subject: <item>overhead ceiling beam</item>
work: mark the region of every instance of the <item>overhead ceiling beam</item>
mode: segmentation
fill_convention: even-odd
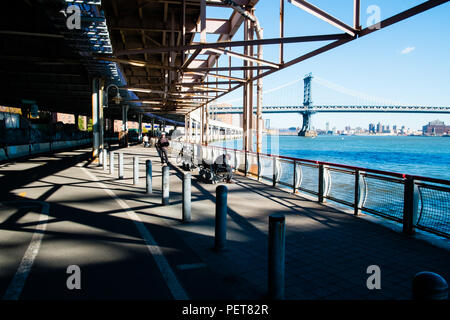
[[[300,43],[305,42],[328,41],[344,39],[350,37],[346,34],[331,34],[327,35],[306,36],[292,37],[260,39],[242,41],[226,41],[210,43],[200,43],[181,46],[152,48],[120,50],[116,52],[116,56],[131,55],[149,53],[157,53],[174,51],[179,52],[189,50],[230,47],[241,47],[246,45],[250,46],[259,45],[268,45],[284,43]]]
[[[242,82],[246,82],[246,80],[241,78],[226,76],[225,75],[213,74],[212,73],[208,74],[199,72],[185,72],[185,74],[190,74],[204,76],[208,75],[209,76],[217,78],[225,79]]]
[[[204,31],[207,33],[212,34],[229,34],[231,29],[230,22],[229,20],[224,19],[206,18]],[[196,24],[198,25],[193,28],[188,32],[194,33],[198,33],[202,32],[201,25],[202,24]]]
[[[194,71],[203,72],[226,71],[232,71],[253,70],[262,70],[273,69],[272,67],[266,66],[237,66],[233,67],[208,67],[188,68],[184,70],[187,71],[191,71],[196,72]]]
[[[260,59],[254,58],[250,56],[227,50],[216,48],[210,48],[206,51],[210,51],[225,55],[227,55],[242,59],[248,61],[254,62],[272,67],[273,68],[279,68],[279,65],[275,63]]]
[[[64,39],[64,36],[59,34],[54,34],[40,33],[26,32],[14,31],[4,30],[0,30],[0,34],[10,35],[19,36],[23,36],[40,37],[55,38],[60,39]]]
[[[151,64],[145,61],[137,60],[131,60],[115,58],[101,57],[94,57],[95,60],[99,60],[106,61],[115,62],[123,64],[131,65],[137,67],[149,68],[156,69],[163,69],[175,71],[177,70],[177,68],[168,66],[153,64]]]

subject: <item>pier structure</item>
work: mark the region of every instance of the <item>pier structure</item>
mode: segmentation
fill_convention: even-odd
[[[0,151],[0,292],[4,300],[35,299],[176,299],[266,299],[268,269],[281,271],[270,272],[274,298],[293,299],[408,299],[412,297],[412,280],[417,273],[430,270],[449,280],[448,229],[448,181],[302,159],[262,154],[263,78],[291,66],[430,10],[437,10],[449,1],[428,0],[371,26],[361,27],[360,0],[352,1],[352,23],[346,23],[304,0],[280,1],[278,38],[263,38],[264,21],[258,21],[257,0],[176,0],[170,1],[90,0],[56,1],[12,1],[0,14],[5,25],[0,32],[2,52],[0,56],[0,104],[18,110],[20,123],[3,118]],[[190,145],[200,160],[213,160],[228,152],[234,168],[234,182],[218,190],[216,185],[203,183],[197,174],[185,175],[177,162],[184,145]],[[284,10],[303,10],[339,29],[339,33],[284,36]],[[223,96],[242,88],[242,127],[225,126],[210,119],[209,106]],[[142,147],[143,124],[149,124],[153,140],[161,130],[185,128],[180,140],[171,139],[169,162],[163,164],[155,148]],[[217,136],[240,136],[244,142],[242,150],[219,149],[207,144]],[[284,52],[286,43],[318,43],[318,48],[289,60]],[[370,270],[382,270],[382,291],[367,285]],[[221,221],[218,234],[226,245],[222,250],[214,250],[217,202]],[[279,45],[278,61],[264,59],[263,48],[268,45]],[[209,6],[230,13],[227,19],[212,18],[206,14]],[[68,125],[54,119],[55,112],[75,115],[74,123]],[[242,64],[223,63],[224,56],[237,58]],[[130,122],[138,123],[137,138],[133,138]],[[85,129],[80,131],[79,115],[86,117]],[[243,32],[241,41],[233,38],[238,32]],[[119,133],[114,128],[114,121],[120,121]],[[312,112],[310,94],[306,105]],[[269,245],[268,238],[281,240]],[[273,222],[269,236],[269,215]]]

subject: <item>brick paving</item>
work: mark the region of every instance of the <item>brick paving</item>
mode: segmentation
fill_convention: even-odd
[[[265,297],[267,290],[267,250],[268,216],[273,213],[282,213],[286,215],[286,299],[411,299],[411,282],[415,273],[426,270],[439,273],[448,280],[450,276],[450,257],[447,250],[433,246],[423,241],[409,237],[385,227],[328,206],[322,205],[305,198],[242,176],[234,176],[235,183],[227,185],[229,189],[228,202],[229,209],[227,247],[225,252],[217,253],[211,250],[214,242],[214,198],[216,186],[199,182],[193,173],[192,190],[192,222],[187,225],[172,221],[171,225],[181,237],[203,261],[223,282],[223,286],[229,288],[236,299],[257,299]],[[381,269],[381,290],[367,290],[366,281],[369,276],[365,271],[369,265],[378,265]],[[181,170],[175,169],[170,186],[178,193],[171,200],[176,201],[181,195],[181,181],[179,177]],[[155,151],[136,147],[127,152],[144,152],[155,157]],[[168,214],[172,210],[181,210],[181,204],[158,211],[162,214]],[[159,166],[158,161],[153,161],[155,168]]]

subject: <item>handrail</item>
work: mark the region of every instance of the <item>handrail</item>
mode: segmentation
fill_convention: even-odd
[[[341,164],[269,154],[253,152],[218,146],[213,146],[197,143],[179,142],[175,145],[175,149],[190,146],[201,153],[196,155],[194,150],[194,157],[208,157],[217,156],[218,152],[234,153],[234,158],[236,169],[243,172],[247,176],[248,172],[256,177],[271,180],[274,187],[278,184],[292,188],[293,193],[297,193],[297,190],[315,195],[319,203],[324,203],[327,199],[353,208],[355,216],[362,212],[373,214],[401,223],[405,234],[412,235],[417,228],[450,238],[450,215],[447,205],[450,200],[450,180],[418,176]],[[344,174],[354,176],[350,179],[346,178],[342,180],[336,179],[337,187],[332,187],[335,177],[331,175]],[[273,165],[262,164],[261,157],[267,157]],[[284,163],[294,166],[283,169],[280,163]],[[307,167],[311,167],[313,171],[302,171]],[[249,163],[254,164],[249,172]],[[265,172],[271,168],[272,179],[269,172]],[[237,163],[238,153],[241,164]],[[253,166],[257,164],[257,172]],[[293,173],[289,177],[289,171]]]
[[[260,156],[276,157],[280,159],[305,162],[320,165],[325,165],[360,171],[377,174],[391,176],[404,179],[412,179],[417,180],[446,185],[450,185],[450,180],[429,177],[425,177],[416,175],[412,175],[390,171],[380,170],[361,167],[348,165],[329,162],[298,158],[286,156],[271,154],[259,153]],[[213,146],[202,144],[197,144],[206,147],[210,147],[219,148],[225,150],[241,152],[247,152],[247,154],[258,155],[258,152],[247,151],[229,148],[217,146]],[[195,144],[197,143],[190,143]]]

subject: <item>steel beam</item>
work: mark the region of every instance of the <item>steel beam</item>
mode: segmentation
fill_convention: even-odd
[[[304,0],[287,0],[292,4],[315,16],[340,29],[347,33],[353,37],[357,34],[357,31],[343,22],[324,11],[308,2]]]
[[[198,43],[189,45],[169,47],[171,46],[152,48],[121,50],[117,51],[116,56],[132,55],[136,55],[148,53],[158,53],[175,51],[180,52],[188,50],[215,48],[236,47],[241,47],[247,45],[266,45],[294,43],[325,41],[339,40],[348,38],[349,35],[340,33],[340,34],[317,35],[311,36],[286,37],[282,38],[259,39],[244,41],[222,41],[211,43]]]

